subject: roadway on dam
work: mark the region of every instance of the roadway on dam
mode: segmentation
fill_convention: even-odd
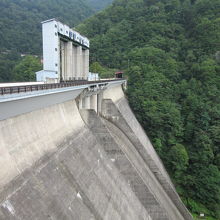
[[[86,89],[92,92],[92,91],[103,90],[115,85],[120,84],[126,81],[123,79],[115,79],[111,80],[89,81],[78,81],[62,83],[48,84],[21,85],[11,86],[8,87],[4,86],[0,87],[0,104],[0,120],[2,120],[39,109],[40,109],[56,104],[62,103],[66,101],[74,100],[78,96]]]

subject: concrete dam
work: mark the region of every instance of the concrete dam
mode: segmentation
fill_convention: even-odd
[[[123,89],[124,80],[118,80],[103,84],[99,83],[82,86],[32,92],[25,94],[7,95],[0,99],[0,220],[44,220],[48,219],[59,220],[119,220],[169,220],[193,219],[180,199],[162,163],[156,153],[147,136],[133,114],[126,99]]]
[[[100,80],[97,73],[89,73],[89,40],[73,29],[55,19],[42,22],[43,32],[43,70],[36,72],[37,82],[21,83],[6,85],[0,85],[0,220],[189,220],[193,218],[180,199],[162,163],[141,126],[136,119],[130,108],[125,96],[126,80],[120,77],[121,73],[112,79]]]

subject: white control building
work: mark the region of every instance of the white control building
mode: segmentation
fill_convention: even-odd
[[[37,81],[42,81],[51,83],[56,82],[66,81],[73,80],[87,80],[89,72],[89,41],[88,39],[66,25],[60,22],[55,19],[53,19],[42,22],[43,36],[43,70],[36,73]]]

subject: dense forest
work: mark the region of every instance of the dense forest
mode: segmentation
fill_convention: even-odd
[[[29,53],[39,55],[41,55],[42,51],[41,33],[41,21],[48,20],[46,19],[56,18],[67,24],[72,27],[78,24],[86,18],[90,16],[107,5],[112,1],[108,0],[46,0],[48,1],[40,0],[0,0],[0,7],[1,11],[0,16],[0,40],[0,51],[11,50],[16,50],[21,53]]]
[[[131,106],[138,119],[149,136],[153,144],[164,163],[179,193],[187,207],[195,214],[203,213],[215,219],[220,219],[220,0],[115,0],[112,6],[92,17],[77,28],[91,39],[91,61],[93,66],[101,66],[109,68],[116,68],[124,70],[128,78],[128,86],[127,95]]]
[[[104,7],[111,3],[111,0],[36,0],[0,0],[0,40],[0,82],[14,81],[15,80],[13,71],[15,64],[21,60],[21,54],[29,54],[41,56],[42,54],[42,40],[41,21],[53,18],[56,18],[72,27],[73,27],[81,22],[85,19]]]
[[[0,35],[1,40],[0,43],[0,51],[11,50],[15,50],[21,53],[28,53],[32,54],[41,55],[42,51],[41,32],[41,21],[56,17],[62,21],[72,26],[74,26],[84,19],[92,14],[92,9],[87,6],[83,1],[73,0],[61,0],[63,1],[49,0],[45,1],[39,0],[2,0],[0,3],[1,12],[0,15],[0,26],[1,30]]]
[[[85,1],[90,7],[96,9],[94,10],[98,11],[102,9],[105,8],[113,2],[113,0],[101,0],[103,1],[97,0],[85,0]]]

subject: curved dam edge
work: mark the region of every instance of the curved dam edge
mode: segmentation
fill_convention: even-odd
[[[169,198],[165,195],[166,197],[164,201],[164,192],[162,191],[160,186],[152,173],[149,168],[141,158],[133,145],[125,135],[118,129],[114,126],[109,125],[109,122],[97,116],[95,112],[91,110],[81,110],[80,112],[84,120],[87,124],[90,129],[99,142],[102,143],[103,148],[109,159],[113,161],[115,165],[126,181],[131,187],[133,191],[139,199],[142,204],[146,209],[153,219],[163,220],[172,219],[184,219],[179,215],[178,211],[169,208],[174,205],[168,202]]]
[[[104,99],[102,103],[102,116],[108,120],[125,133],[130,140],[136,147],[137,150],[156,177],[164,189],[167,194],[175,205],[184,218],[185,219],[194,219],[190,213],[185,206],[181,200],[175,189],[174,185],[173,185],[167,172],[165,169],[163,164],[152,145],[147,135],[137,120],[128,103],[121,86],[115,86],[105,92],[103,97]]]

